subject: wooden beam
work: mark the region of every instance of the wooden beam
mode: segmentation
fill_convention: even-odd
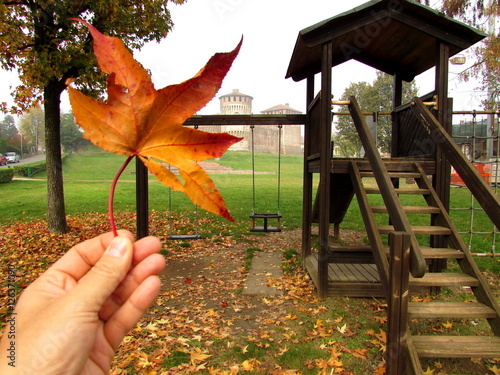
[[[301,125],[306,123],[306,115],[302,114],[282,114],[284,115],[275,114],[273,115],[195,115],[185,121],[184,126],[205,126],[222,125],[226,126],[235,125]]]

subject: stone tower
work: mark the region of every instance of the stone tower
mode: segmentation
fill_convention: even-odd
[[[242,93],[240,93],[238,89],[233,89],[232,93],[226,94],[219,97],[220,101],[221,114],[228,114],[232,115],[239,114],[252,114],[252,103],[253,97]]]

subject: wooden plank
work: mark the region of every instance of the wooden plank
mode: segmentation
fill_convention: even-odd
[[[351,282],[356,281],[349,278],[349,274],[344,273],[346,272],[345,268],[340,267],[341,264],[331,264],[329,267],[329,275],[331,276],[328,278],[335,282],[347,282],[347,283]]]
[[[344,264],[340,263],[341,264],[336,264],[332,265],[334,269],[338,272],[339,275],[342,275],[342,281],[347,281],[354,282],[359,281],[359,277],[353,274],[351,269]]]
[[[419,195],[427,195],[430,193],[428,189],[423,189],[403,188],[404,189],[399,188],[395,190],[396,194],[400,194]],[[381,194],[381,193],[380,189],[376,188],[367,188],[366,191],[367,194]]]
[[[411,226],[411,230],[412,230],[414,234],[419,235],[419,234],[426,235],[450,235],[452,232],[450,228],[439,226]],[[378,226],[380,234],[388,234],[396,229],[391,225],[380,225]]]
[[[448,286],[463,286],[476,287],[479,285],[479,281],[474,277],[467,274],[461,273],[426,273],[422,278],[418,278],[410,277],[410,286],[415,287]]]
[[[435,161],[423,159],[413,159],[405,158],[400,160],[396,159],[383,159],[385,165],[388,171],[405,171],[403,170],[411,171],[412,165],[417,161],[420,163],[428,175],[433,175],[435,172]],[[358,158],[331,158],[331,173],[349,173],[349,166],[351,162],[356,161],[362,171],[370,171],[371,169],[367,160]],[[319,173],[319,153],[311,151],[311,152],[307,158],[308,172],[313,173]]]
[[[318,270],[317,266],[318,264],[317,259],[317,255],[315,254],[311,254],[306,258],[305,263],[306,269],[312,280],[315,286],[318,282]]]
[[[463,259],[465,255],[463,252],[456,249],[448,248],[439,248],[421,247],[422,253],[426,259]]]
[[[404,212],[408,214],[437,214],[441,212],[439,208],[438,207],[426,206],[404,206]],[[372,211],[375,213],[387,213],[387,207],[385,206],[372,206]]]
[[[495,358],[500,357],[500,337],[495,336],[491,337],[485,336],[412,336],[413,344],[420,357],[425,358]]]
[[[373,282],[372,278],[371,277],[361,265],[355,264],[349,264],[349,268],[354,277],[358,280],[361,281],[369,282]]]
[[[389,177],[392,178],[419,178],[420,174],[412,172],[388,172]],[[374,176],[373,172],[361,172],[361,177],[374,177]]]
[[[353,264],[353,266],[358,268],[359,270],[360,268],[360,272],[363,272],[365,279],[369,282],[380,282],[380,276],[376,267],[374,264]]]
[[[330,282],[328,292],[330,296],[357,297],[362,297],[376,298],[378,297],[385,298],[386,294],[382,287],[380,283],[352,283]]]
[[[275,115],[195,115],[185,121],[184,126],[194,126],[233,125],[302,125],[306,123],[306,115],[302,114],[287,114],[279,115],[273,114]]]
[[[410,302],[408,309],[410,319],[411,318],[450,318],[477,319],[482,318],[487,319],[496,317],[496,312],[492,309],[482,303],[438,302],[422,303],[424,302]]]

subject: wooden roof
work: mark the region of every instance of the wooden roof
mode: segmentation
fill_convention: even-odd
[[[296,82],[321,71],[321,59],[322,43],[333,41],[333,66],[354,59],[391,75],[400,73],[403,80],[410,81],[417,75],[436,65],[437,41],[442,41],[450,46],[450,57],[483,39],[486,35],[478,30],[452,19],[433,9],[410,0],[372,0],[347,12],[325,20],[300,31],[296,43],[287,73],[286,78],[292,77]]]

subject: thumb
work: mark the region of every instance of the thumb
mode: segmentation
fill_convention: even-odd
[[[133,245],[129,238],[122,236],[118,236],[113,239],[102,256],[86,275],[82,277],[72,293],[73,297],[78,299],[79,302],[84,304],[87,311],[99,311],[106,300],[115,290],[128,272],[132,263]]]

